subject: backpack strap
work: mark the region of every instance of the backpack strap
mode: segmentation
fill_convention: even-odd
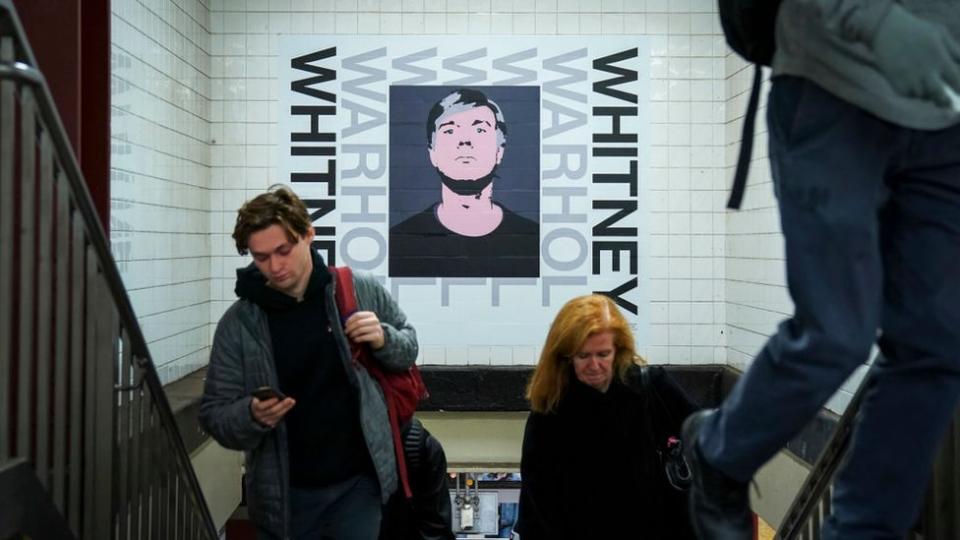
[[[648,402],[654,402],[663,413],[668,417],[671,422],[676,422],[677,419],[675,414],[667,404],[658,391],[656,386],[653,381],[652,368],[650,365],[644,365],[640,367],[640,378],[642,391],[647,398]]]
[[[403,493],[407,500],[412,499],[412,491],[410,485],[408,471],[404,454],[404,449],[394,395],[390,392],[389,383],[380,369],[368,354],[366,347],[356,347],[351,342],[350,347],[353,362],[363,365],[372,378],[379,384],[384,395],[397,465],[397,472]],[[349,317],[359,310],[355,292],[352,271],[349,266],[329,266],[331,273],[335,274],[335,298],[341,322],[343,326]]]
[[[747,177],[751,160],[756,117],[762,80],[762,68],[760,64],[755,64],[755,68],[751,92],[744,119],[741,137],[739,154],[730,195],[727,205],[728,209],[740,209],[745,190]]]
[[[405,455],[408,472],[417,470],[420,465],[420,450],[422,446],[424,435],[424,429],[421,422],[416,418],[411,418],[409,426],[403,442]]]
[[[358,307],[354,287],[352,271],[349,266],[329,266],[331,273],[335,274],[335,298],[342,325],[354,312],[358,311]]]
[[[650,380],[649,366],[644,365],[640,367],[640,372],[641,386],[644,394],[649,394],[653,390],[651,381]]]

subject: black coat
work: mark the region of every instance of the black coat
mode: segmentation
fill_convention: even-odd
[[[447,478],[447,464],[444,450],[439,442],[422,425],[417,418],[413,418],[402,431],[413,498],[409,501],[405,499],[402,487],[395,491],[383,511],[379,540],[451,540],[455,538],[451,527],[452,511]]]
[[[522,483],[517,530],[522,540],[617,539],[671,540],[693,538],[686,509],[686,493],[678,491],[669,485],[658,453],[671,435],[679,437],[682,420],[696,407],[662,367],[648,367],[649,380],[657,396],[643,390],[639,367],[631,367],[625,385],[615,377],[606,393],[602,393],[572,378],[571,384],[555,412],[547,414],[531,413],[526,425],[521,460]]]

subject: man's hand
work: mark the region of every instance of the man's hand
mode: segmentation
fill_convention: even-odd
[[[358,311],[348,318],[345,324],[344,329],[347,336],[353,343],[367,343],[375,350],[382,348],[385,343],[385,337],[383,329],[377,316],[374,312],[368,311]]]
[[[914,98],[930,100],[942,107],[950,107],[952,102],[944,87],[949,87],[956,93],[960,93],[960,45],[944,26],[917,17],[899,5],[894,3],[878,28],[872,44],[880,70],[898,93]]]
[[[279,422],[296,403],[293,398],[287,397],[281,400],[275,397],[264,400],[260,400],[252,396],[250,406],[251,412],[255,420],[262,425],[269,428],[274,428]]]

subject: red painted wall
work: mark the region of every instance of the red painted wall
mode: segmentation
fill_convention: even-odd
[[[45,76],[80,165],[105,230],[109,233],[109,219],[110,183],[109,179],[110,145],[110,0],[13,0],[16,8],[41,71]]]

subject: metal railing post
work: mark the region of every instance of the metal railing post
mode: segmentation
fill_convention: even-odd
[[[12,459],[24,459],[73,534],[85,539],[152,538],[215,539],[218,535],[112,254],[109,244],[47,86],[37,66],[11,1],[0,0],[0,299],[0,462],[0,467]],[[195,517],[198,527],[187,526]]]

